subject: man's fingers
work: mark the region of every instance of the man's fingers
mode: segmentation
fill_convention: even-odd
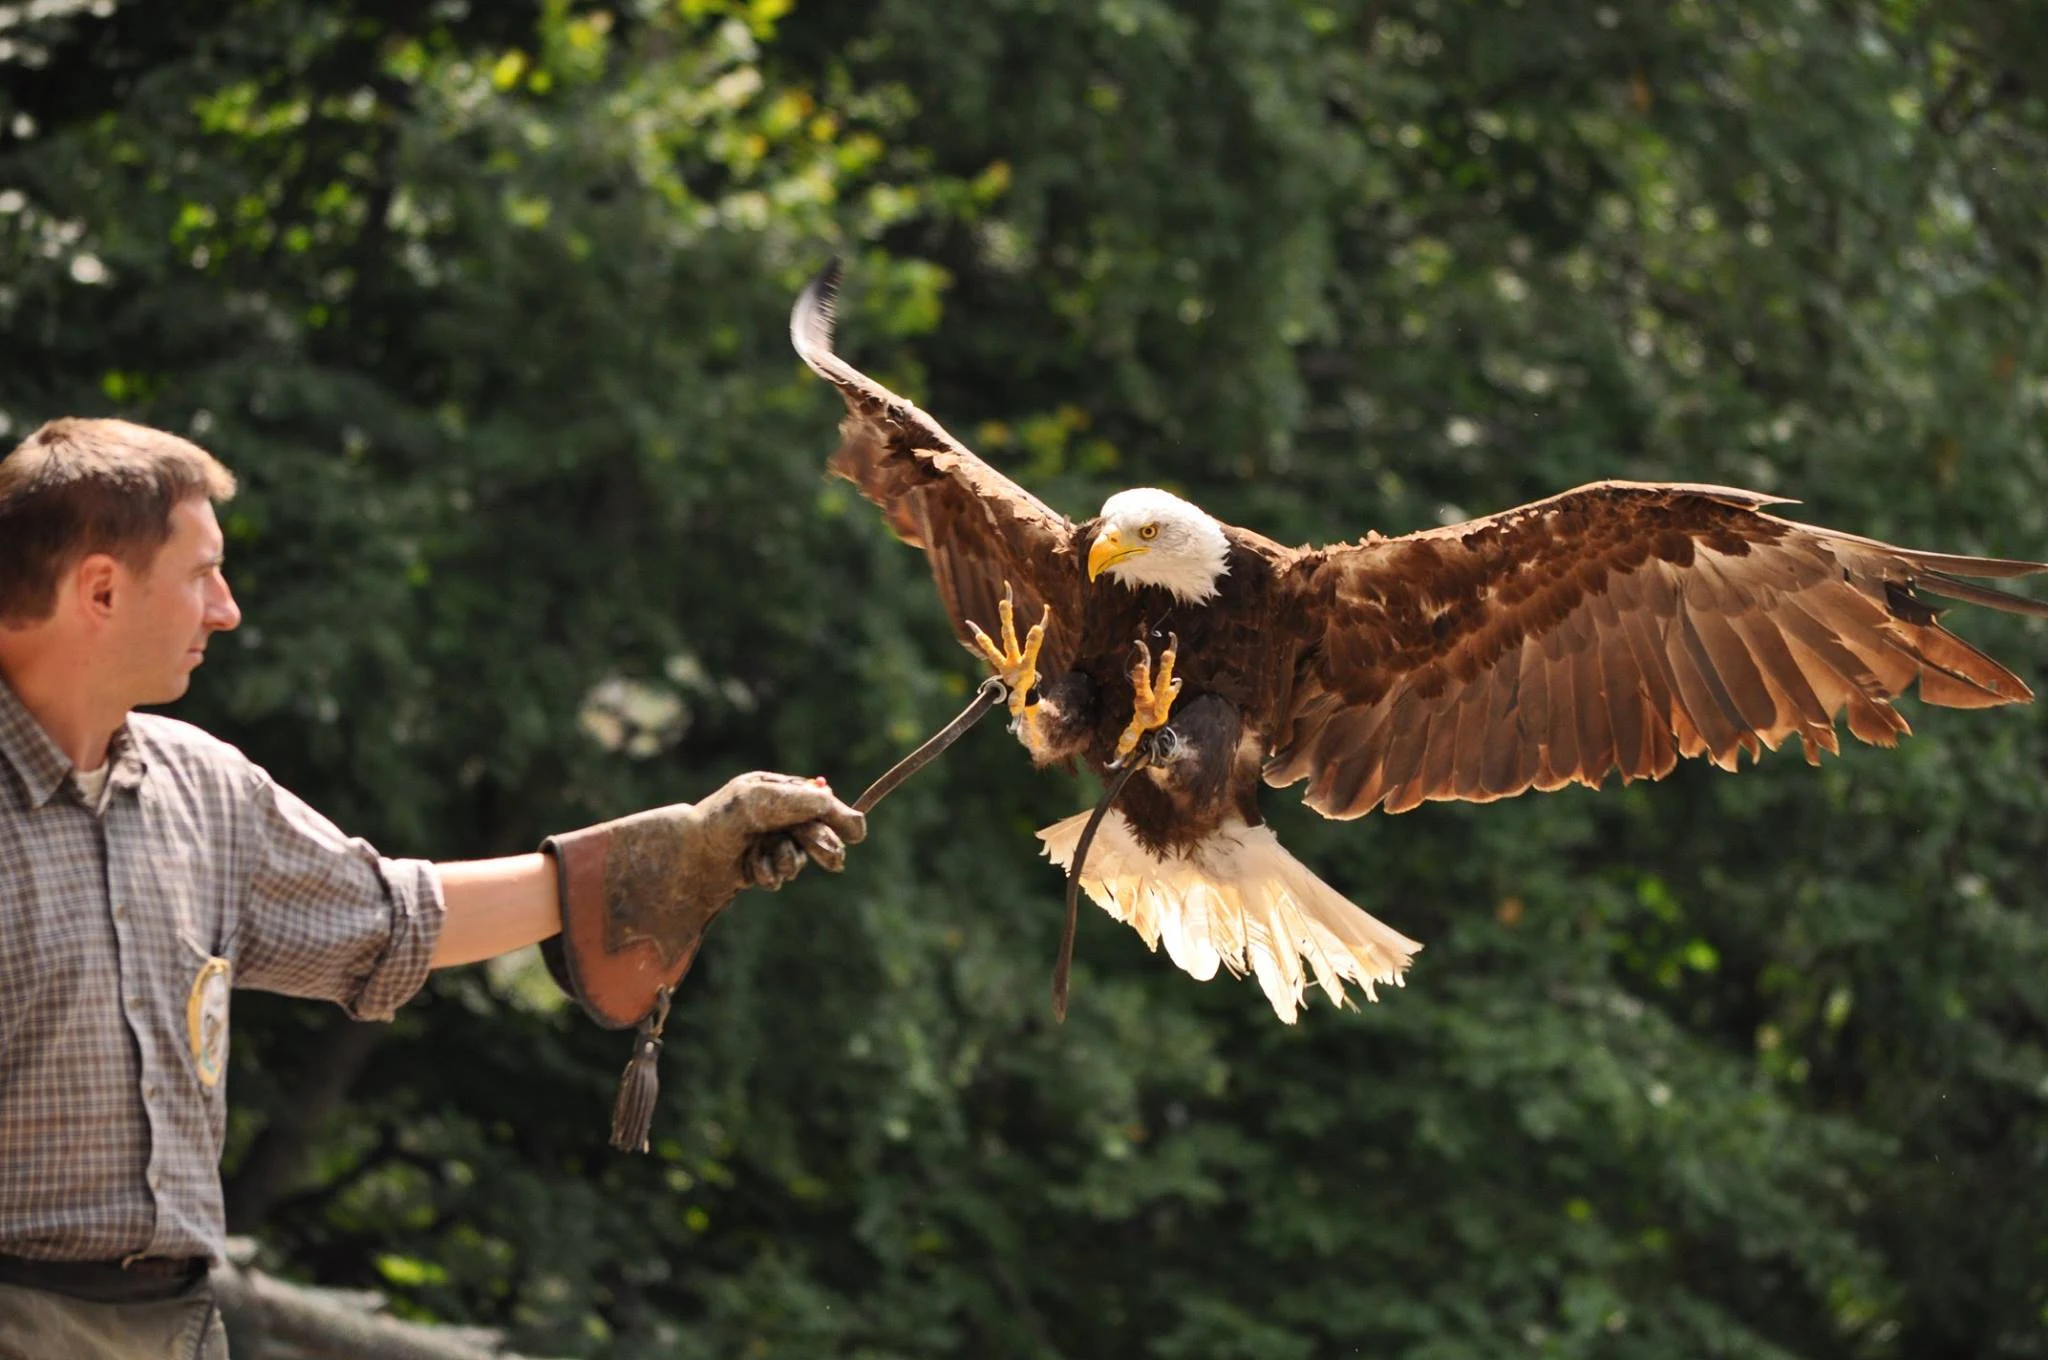
[[[811,860],[827,871],[835,873],[843,871],[845,863],[845,843],[833,828],[821,821],[801,823],[790,829],[789,835],[800,845]]]
[[[772,841],[772,855],[773,867],[779,883],[786,883],[794,879],[804,864],[804,852],[794,840],[785,835],[776,837]]]
[[[865,817],[838,799],[824,781],[764,772],[741,776],[728,786],[735,809],[756,834],[789,828],[804,822],[823,821],[847,844],[857,843],[865,837]]]
[[[798,875],[804,862],[805,852],[788,833],[775,833],[760,839],[745,855],[745,871],[752,885],[771,891],[777,890]]]
[[[774,879],[766,844],[762,842],[749,847],[742,859],[742,868],[748,884],[754,887],[773,891],[781,885]]]
[[[816,819],[835,834],[843,845],[857,844],[866,837],[866,818],[863,814],[844,804],[834,797],[830,806]]]

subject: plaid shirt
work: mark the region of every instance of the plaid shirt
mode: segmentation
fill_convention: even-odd
[[[234,985],[338,1002],[358,1019],[388,1019],[423,983],[444,916],[438,878],[427,862],[383,859],[366,843],[348,838],[236,750],[186,723],[134,714],[113,742],[104,799],[88,807],[70,763],[0,677],[0,1253],[44,1259],[118,1259],[129,1255],[222,1257],[225,1231],[219,1165],[226,1118],[225,1080],[203,1080],[199,983],[210,959],[225,959]],[[225,1058],[225,1028],[204,1055]],[[224,1021],[225,987],[217,987],[215,1021]]]

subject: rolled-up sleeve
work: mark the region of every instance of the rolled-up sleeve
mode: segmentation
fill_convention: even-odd
[[[240,908],[234,955],[237,985],[335,1002],[359,1020],[387,1020],[423,986],[446,914],[438,873],[427,861],[385,858],[365,841],[347,835],[259,769],[252,769],[249,875]]]

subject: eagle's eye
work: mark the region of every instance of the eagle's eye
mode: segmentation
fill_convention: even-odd
[[[1148,523],[1141,527],[1139,533],[1140,539],[1149,540],[1156,538],[1159,532],[1159,525],[1155,523]]]

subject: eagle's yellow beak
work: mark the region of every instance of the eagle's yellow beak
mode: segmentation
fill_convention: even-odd
[[[1126,543],[1113,524],[1096,536],[1096,543],[1087,550],[1087,580],[1094,580],[1108,569],[1126,557],[1134,557],[1152,550],[1141,543]]]
[[[1088,562],[1088,575],[1091,583],[1107,568],[1115,563],[1146,552],[1150,549],[1142,544],[1132,544],[1123,539],[1114,526],[1103,529],[1091,547]]]

